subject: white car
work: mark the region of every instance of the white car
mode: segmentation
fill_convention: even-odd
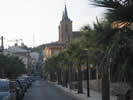
[[[12,83],[13,82],[7,79],[0,79],[0,100],[16,100],[16,92],[14,84]]]

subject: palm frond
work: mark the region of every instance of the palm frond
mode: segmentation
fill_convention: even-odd
[[[111,20],[112,21],[122,21],[133,22],[133,12],[132,14],[133,8],[133,1],[131,0],[92,0],[94,1],[90,0],[94,3],[92,5],[100,7],[104,7],[108,10],[107,11],[105,14],[107,19]]]

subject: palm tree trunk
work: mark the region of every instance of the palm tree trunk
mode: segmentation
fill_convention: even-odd
[[[69,65],[69,83],[70,87],[68,88],[72,89],[72,67],[73,66]]]
[[[62,71],[62,76],[61,74],[62,78],[62,84],[64,88],[65,85],[65,73],[66,72]]]
[[[67,70],[66,77],[66,84],[68,88],[69,79],[69,75],[68,77],[69,73],[69,70]]]
[[[78,93],[83,93],[82,82],[82,73],[81,68],[81,64],[79,64],[78,67]]]
[[[61,83],[62,87],[64,83],[62,82],[64,82],[63,78],[64,80],[64,75],[62,69],[61,71]]]
[[[67,89],[68,77],[67,78],[68,75],[68,71],[64,71],[64,85]]]
[[[53,81],[53,73],[50,73],[50,81]]]
[[[108,73],[103,73],[102,80],[102,100],[110,100],[110,86],[109,77],[109,73],[107,72]]]
[[[58,84],[62,84],[61,79],[61,71],[59,70],[57,74],[58,74]]]
[[[68,72],[64,71],[62,72],[62,76],[63,80],[62,78],[63,82],[62,86],[63,84],[63,87],[67,87],[66,79],[67,81],[66,73]]]

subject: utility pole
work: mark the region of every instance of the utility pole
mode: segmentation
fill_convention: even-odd
[[[4,38],[5,37],[1,36],[1,41],[2,53],[4,49]]]
[[[1,39],[1,51],[3,55],[4,47],[4,37],[2,35],[0,39]],[[3,67],[0,72],[2,78],[4,78],[5,74]]]
[[[35,34],[33,32],[33,49],[35,46]]]
[[[4,49],[4,37],[2,35],[0,39],[1,39],[1,50],[3,53]]]

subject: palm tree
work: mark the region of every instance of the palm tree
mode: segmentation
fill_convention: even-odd
[[[86,71],[87,85],[87,96],[90,97],[90,93],[89,80],[90,80],[89,77],[89,71],[90,73],[89,69],[90,71],[89,65],[92,64],[96,66],[97,64],[98,66],[99,60],[99,56],[101,53],[100,48],[99,50],[96,44],[96,42],[97,42],[95,38],[97,37],[95,36],[96,34],[93,28],[88,25],[85,26],[84,25],[81,29],[81,33],[84,33],[84,36],[82,40],[81,38],[81,43],[83,47],[83,50],[82,51],[84,55],[84,59],[86,66]],[[96,25],[95,26],[96,28]]]
[[[57,60],[58,65],[60,68],[58,71],[59,75],[60,73],[61,79],[63,83],[62,85],[66,87],[67,87],[68,79],[68,59],[66,55],[66,51],[63,51],[61,52],[57,55],[58,61]]]
[[[100,7],[105,7],[107,11],[106,14],[106,19],[108,19],[113,22],[116,21],[125,22],[125,26],[128,25],[130,25],[133,21],[132,17],[133,18],[132,10],[133,12],[133,1],[131,0],[94,0],[93,3],[93,5]]]
[[[101,7],[105,7],[107,11],[105,15],[105,17],[112,25],[113,26],[109,29],[118,29],[118,31],[111,34],[110,34],[111,36],[109,37],[113,37],[112,40],[116,39],[115,40],[115,41],[110,42],[110,46],[108,48],[107,46],[106,54],[101,65],[105,65],[103,66],[108,67],[114,66],[119,69],[125,69],[125,67],[127,68],[129,62],[131,64],[130,60],[132,57],[132,55],[129,56],[129,53],[131,49],[131,46],[128,46],[132,43],[131,40],[133,39],[131,27],[132,27],[133,18],[132,20],[133,14],[132,15],[133,5],[133,1],[131,0],[94,0],[94,1],[93,5]],[[108,94],[108,95],[106,94],[109,89],[109,86],[107,85],[108,87],[103,89],[104,90],[102,94],[103,94],[103,100],[109,100],[109,91]],[[106,76],[106,74],[104,75],[103,73],[104,78],[103,78],[108,84],[108,72]],[[122,73],[124,76],[124,72],[127,70],[120,70],[123,71],[118,73]],[[107,69],[106,72],[108,71]],[[119,76],[121,75],[116,75]],[[125,52],[126,50],[126,54]],[[105,93],[106,95],[104,95]]]
[[[84,63],[85,57],[84,56],[83,49],[85,49],[81,46],[83,46],[81,42],[81,40],[75,40],[77,41],[73,41],[73,43],[71,45],[73,49],[72,58],[74,59],[74,63],[77,67],[78,73],[78,93],[83,93],[82,80],[82,66]]]
[[[45,62],[43,66],[43,70],[47,73],[48,73],[49,76],[50,74],[50,79],[51,81],[55,81],[56,77],[55,76],[55,72],[56,74],[58,69],[59,71],[59,67],[57,61],[58,63],[58,59],[57,56],[53,56],[48,58],[47,59]]]
[[[94,24],[94,28],[90,28],[89,26],[84,27],[83,30],[85,30],[86,34],[86,39],[84,40],[88,41],[88,43],[84,43],[88,45],[86,46],[89,51],[88,58],[89,58],[89,62],[93,64],[101,65],[99,69],[103,69],[104,70],[100,70],[102,75],[102,92],[103,96],[101,97],[104,97],[103,100],[109,100],[109,77],[108,73],[109,63],[108,65],[109,61],[109,58],[107,54],[108,50],[106,50],[107,47],[111,47],[110,46],[113,40],[112,37],[114,36],[113,32],[114,33],[118,30],[112,30],[111,27],[111,23],[110,25],[107,21],[101,22],[100,23],[97,19],[97,23]],[[104,62],[106,62],[106,64],[104,63],[100,63],[102,62],[98,59],[102,59],[100,58],[104,58],[103,61]]]
[[[73,65],[73,58],[72,57],[73,49],[72,45],[69,45],[65,51],[66,53],[67,62],[69,74],[68,73],[69,77],[68,75],[69,79],[69,88],[72,89],[73,88],[72,85],[73,77],[72,73],[73,67],[72,69]]]

